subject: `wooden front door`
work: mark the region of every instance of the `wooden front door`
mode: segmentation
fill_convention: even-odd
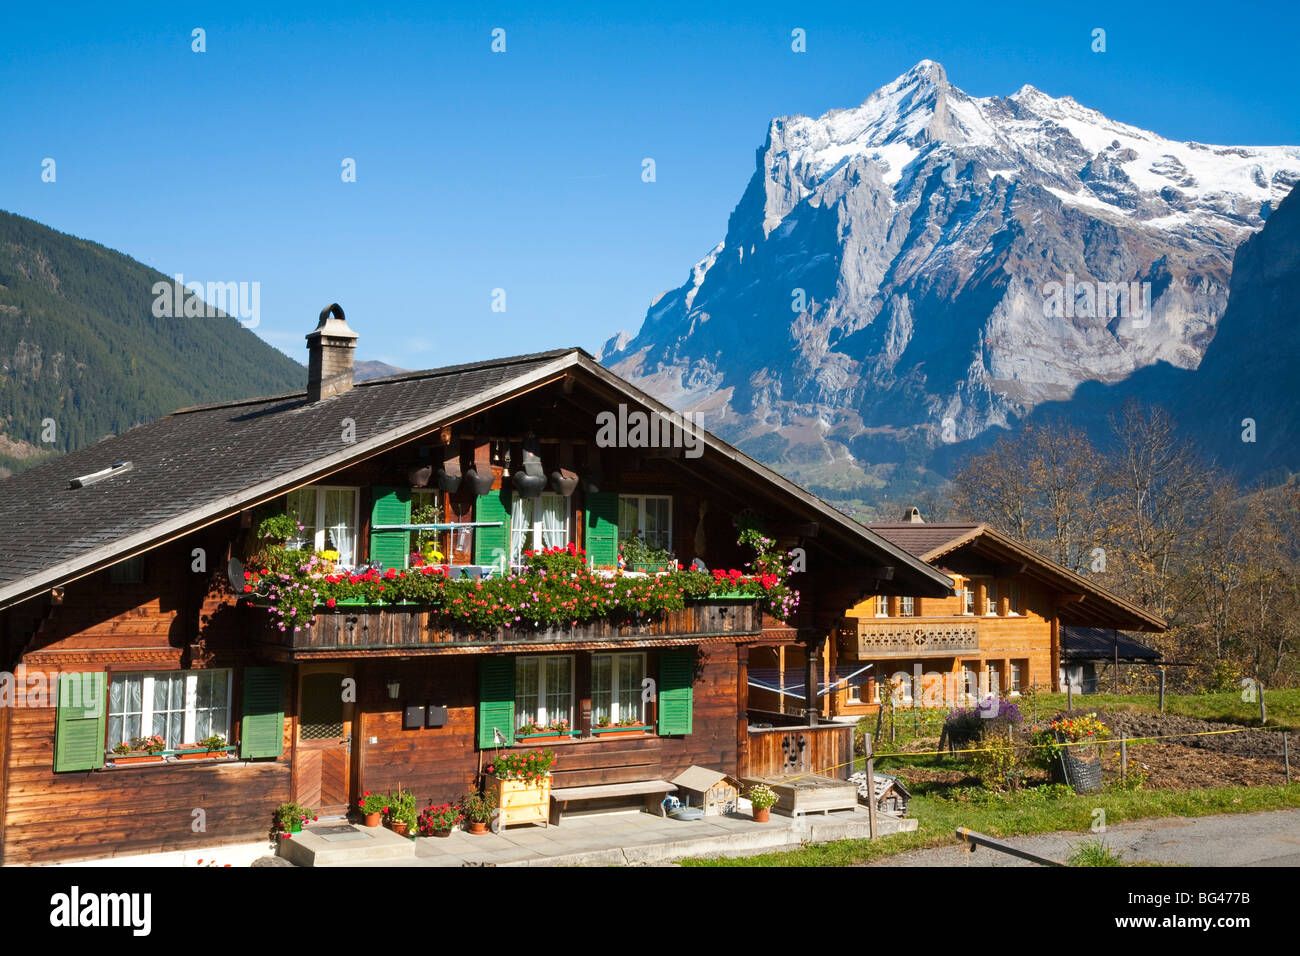
[[[352,710],[351,667],[339,664],[302,665],[299,680],[297,735],[294,765],[294,791],[297,802],[314,809],[319,814],[346,814],[350,804]]]

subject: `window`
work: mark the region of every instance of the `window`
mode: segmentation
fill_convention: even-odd
[[[311,487],[296,490],[287,496],[286,513],[304,527],[299,536],[288,541],[288,547],[315,550],[333,550],[339,552],[339,563],[345,566],[355,566],[357,558],[357,509],[358,497],[357,488]]]
[[[1025,672],[1025,662],[1021,661],[1012,661],[1010,664],[1010,680],[1009,689],[1011,693],[1020,693],[1022,689],[1022,684]]]
[[[416,522],[416,516],[419,512],[432,506],[440,509],[442,496],[441,491],[431,490],[411,490],[411,511],[412,519],[410,523],[438,523],[442,518],[430,518]],[[442,548],[441,540],[444,534],[437,532],[426,532],[410,531],[409,536],[408,552],[412,554],[420,553],[419,541],[422,534],[426,536],[426,543],[431,544],[441,552]]]
[[[899,615],[905,617],[915,616],[916,612],[915,607],[915,598],[912,596],[901,596],[899,599]]]
[[[888,598],[882,595],[875,597],[875,617],[888,617]]]
[[[111,584],[137,584],[143,582],[143,556],[138,555],[113,565],[109,568],[109,579]]]
[[[998,586],[996,581],[989,581],[986,588],[986,615],[996,616],[998,613]]]
[[[162,736],[168,749],[176,749],[187,743],[193,743],[215,734],[230,738],[231,672],[226,670],[112,674],[109,692],[107,748],[139,738],[155,735]]]
[[[618,523],[620,543],[631,537],[640,535],[650,550],[672,551],[672,504],[670,496],[632,496],[620,495]]]
[[[1018,582],[1009,582],[1008,589],[1008,608],[1009,614],[1020,614],[1021,610],[1020,603],[1020,590]]]
[[[644,721],[644,704],[642,700],[642,681],[645,675],[645,655],[640,653],[593,654],[592,663],[592,717],[594,726],[602,726],[601,720],[607,720],[604,726],[615,725],[624,720]]]
[[[510,527],[511,539],[510,564],[517,565],[523,564],[523,551],[528,550],[537,551],[550,547],[563,547],[569,543],[569,499],[557,494],[546,493],[532,499],[513,495]]]
[[[1000,695],[1005,689],[1002,685],[1002,676],[996,663],[988,662],[987,686],[986,693],[990,695]]]
[[[546,726],[557,720],[566,720],[573,728],[574,671],[573,656],[529,656],[516,659],[515,702],[516,725],[531,723]]]

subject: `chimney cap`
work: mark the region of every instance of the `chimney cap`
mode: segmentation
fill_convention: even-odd
[[[344,312],[340,305],[333,303],[323,309],[320,314],[317,328],[307,335],[308,340],[314,337],[326,337],[338,339],[357,339],[358,336],[347,324]]]
[[[919,510],[916,506],[910,506],[905,509],[903,520],[910,523],[924,523],[924,520]]]

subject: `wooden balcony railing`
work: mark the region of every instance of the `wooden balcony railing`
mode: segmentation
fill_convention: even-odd
[[[971,621],[926,621],[922,619],[891,619],[887,621],[865,618],[845,618],[839,631],[857,651],[857,659],[866,661],[882,658],[906,658],[939,655],[958,655],[978,652],[979,646],[978,624]]]
[[[761,621],[756,599],[711,599],[689,602],[684,609],[639,622],[615,624],[607,620],[595,620],[567,628],[534,629],[500,627],[489,631],[473,632],[448,628],[427,608],[416,605],[344,606],[318,610],[314,624],[291,635],[268,629],[273,639],[297,652],[338,651],[382,651],[497,646],[509,647],[590,642],[594,643],[669,637],[757,636],[761,631]]]

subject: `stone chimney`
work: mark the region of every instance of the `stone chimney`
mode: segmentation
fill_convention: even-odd
[[[348,327],[342,308],[335,302],[321,311],[317,328],[307,336],[309,356],[307,398],[312,403],[344,393],[353,387],[354,357],[357,334]]]
[[[910,506],[904,510],[903,522],[914,523],[925,523],[919,510],[916,506]]]

